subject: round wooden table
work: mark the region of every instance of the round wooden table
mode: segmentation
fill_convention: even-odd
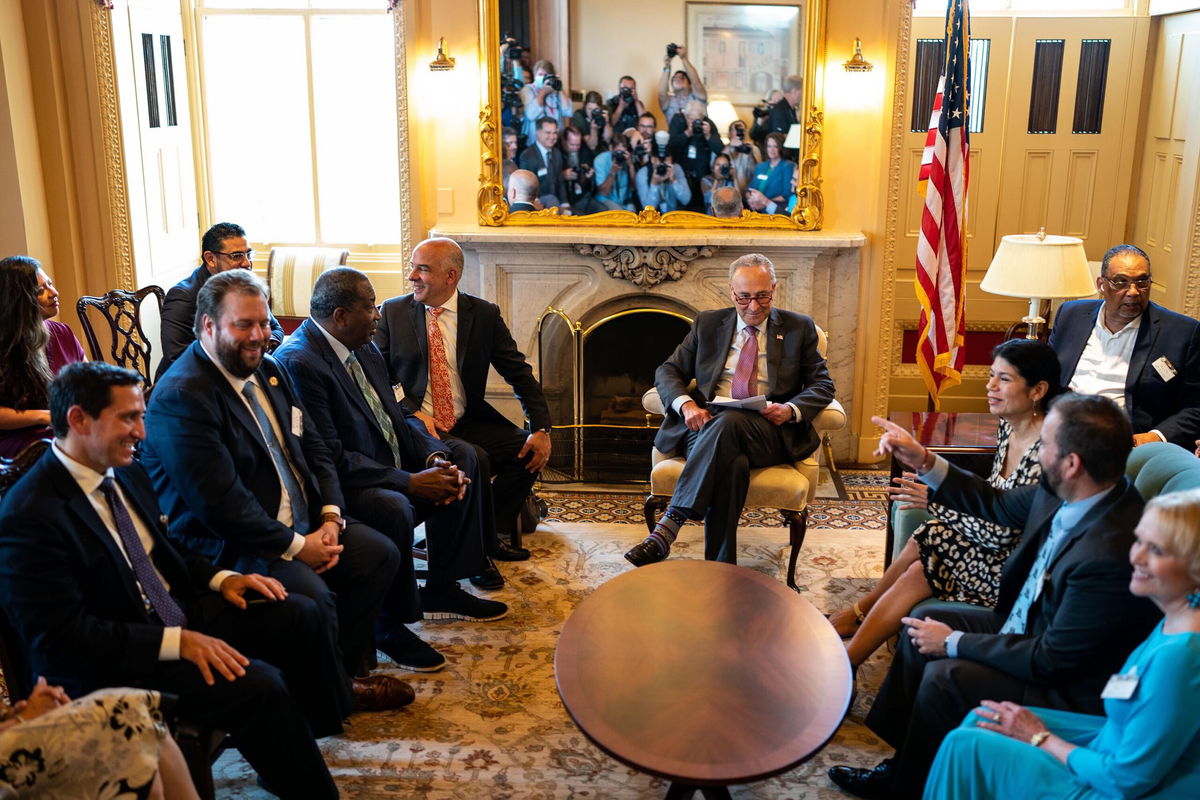
[[[673,782],[667,797],[690,797],[697,788],[708,798],[730,797],[725,787],[766,778],[794,768],[823,747],[840,725],[851,699],[852,676],[844,645],[830,624],[809,602],[779,582],[747,568],[709,561],[673,560],[637,569],[613,578],[581,603],[563,627],[555,658],[556,683],[565,706],[577,725],[597,746],[621,762]]]

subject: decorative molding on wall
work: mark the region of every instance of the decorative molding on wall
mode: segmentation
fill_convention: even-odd
[[[1185,282],[1187,287],[1183,312],[1193,318],[1200,318],[1200,201],[1197,200],[1190,238],[1189,254],[1185,268]]]
[[[605,245],[575,244],[575,249],[581,255],[594,257],[601,262],[607,272],[615,278],[626,280],[642,288],[648,288],[667,281],[677,281],[685,274],[690,263],[699,258],[706,258],[715,254],[715,248],[706,246],[676,247],[645,247],[626,245]]]
[[[410,157],[409,106],[407,96],[407,60],[405,34],[407,18],[407,3],[391,0],[390,9],[393,19],[395,56],[399,195],[401,208],[400,215],[400,239],[403,264],[408,263],[413,245],[413,215],[419,200],[414,196]]]
[[[137,288],[133,261],[129,254],[133,251],[129,201],[121,134],[114,46],[112,31],[112,16],[102,4],[92,5],[90,23],[95,70],[95,87],[101,130],[101,153],[109,232],[109,268],[115,278],[117,287],[133,290]]]
[[[874,415],[886,417],[888,412],[892,367],[898,360],[900,338],[895,325],[896,240],[900,236],[901,192],[901,171],[906,159],[890,158],[887,185],[885,226],[883,238],[883,260],[880,310],[876,329],[880,333],[876,374],[879,381],[875,391]],[[899,24],[896,39],[896,53],[894,69],[893,101],[889,152],[894,154],[902,152],[906,121],[903,116],[908,82],[908,67],[912,20],[912,5],[908,2],[900,2]]]

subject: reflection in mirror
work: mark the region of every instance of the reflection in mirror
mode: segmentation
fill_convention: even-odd
[[[488,95],[480,116],[484,148],[479,203],[480,222],[490,225],[582,224],[611,226],[740,227],[814,230],[820,228],[823,209],[819,175],[822,122],[818,65],[823,53],[825,0],[787,4],[684,3],[647,6],[642,0],[609,0],[603,4],[571,3],[571,40],[552,53],[531,48],[530,42],[540,41],[538,14],[522,19],[515,6],[537,8],[545,4],[498,0],[479,0]],[[563,14],[568,0],[557,0]],[[547,55],[562,57],[557,65]]]

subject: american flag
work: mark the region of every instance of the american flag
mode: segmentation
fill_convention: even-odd
[[[935,408],[939,407],[940,392],[960,383],[964,360],[964,284],[967,245],[966,234],[969,157],[968,110],[969,92],[969,14],[966,0],[950,0],[946,18],[945,64],[933,108],[919,179],[925,202],[917,248],[915,290],[922,309],[920,317],[917,362]]]

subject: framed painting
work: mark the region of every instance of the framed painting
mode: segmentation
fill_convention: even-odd
[[[779,88],[787,75],[798,74],[808,80],[802,58],[805,37],[803,3],[792,5],[687,2],[686,6],[687,46],[691,61],[699,71],[710,99],[726,99],[735,105],[753,105],[760,102],[770,90]]]

